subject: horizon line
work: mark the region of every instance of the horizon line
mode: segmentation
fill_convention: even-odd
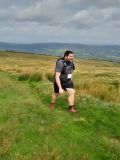
[[[21,44],[25,45],[30,44],[77,44],[91,46],[120,46],[120,44],[90,44],[86,43],[74,42],[15,42],[11,41],[13,42],[4,41],[0,41],[0,43],[4,43],[15,44]]]

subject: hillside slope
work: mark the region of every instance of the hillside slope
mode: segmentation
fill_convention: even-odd
[[[119,160],[120,154],[120,106],[116,104],[102,101],[95,99],[90,96],[83,96],[79,102],[78,99],[80,95],[76,95],[76,107],[79,112],[76,114],[72,114],[68,112],[67,107],[67,96],[65,92],[63,96],[58,98],[55,110],[51,111],[48,107],[50,102],[52,88],[52,84],[46,80],[35,81],[18,81],[18,75],[11,73],[0,71],[0,138],[0,159],[3,160],[49,160],[47,159],[56,160],[100,160]]]

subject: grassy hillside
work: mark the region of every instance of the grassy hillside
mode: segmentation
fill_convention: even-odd
[[[67,97],[67,93],[59,97],[56,103],[56,109],[52,111],[48,109],[53,89],[52,82],[51,82],[55,64],[57,57],[27,54],[18,54],[14,53],[0,52],[0,130],[0,159],[3,160],[67,160],[119,160],[120,154],[120,79],[120,65],[116,63],[101,61],[83,60],[75,59],[76,66],[76,70],[73,78],[75,82],[76,90],[76,94],[75,101],[76,107],[79,112],[76,114],[68,113]]]

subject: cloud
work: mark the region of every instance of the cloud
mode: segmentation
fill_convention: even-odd
[[[45,23],[48,23],[54,21],[55,17],[54,11],[55,12],[56,12],[54,8],[52,7],[54,6],[48,6],[43,3],[44,4],[40,3],[38,3],[38,2],[33,5],[26,8],[21,8],[17,6],[12,6],[8,8],[2,9],[0,11],[0,19],[4,21],[7,20],[24,21],[35,21],[43,23],[47,22]]]
[[[114,7],[112,8],[113,7],[106,9],[102,10],[102,14],[103,14],[105,19],[108,21],[120,21],[120,8],[116,8]]]
[[[120,7],[120,1],[118,0],[113,0],[115,1],[111,0],[99,0],[101,1],[93,0],[73,0],[75,1],[71,0],[64,0],[66,7],[68,6],[69,9],[71,6],[72,9],[76,8],[74,9],[81,9],[96,8],[101,8],[104,9],[102,8],[116,7]]]
[[[73,26],[77,29],[88,29],[92,28],[100,23],[100,20],[98,20],[98,17],[101,15],[97,14],[98,15],[94,14],[96,11],[91,11],[83,10],[81,11],[80,11],[74,14],[70,20],[69,22],[71,25],[69,26]]]
[[[65,26],[74,27],[76,29],[89,29],[97,27],[100,27],[102,25],[107,25],[107,24],[111,25],[115,27],[118,22],[120,22],[120,10],[115,8],[106,8],[104,9],[97,9],[91,10],[93,9],[86,10],[82,10],[77,12],[68,18],[65,24],[67,25]]]
[[[66,0],[62,1],[58,0],[50,0],[52,1],[46,0],[42,0],[44,1],[37,2],[25,8],[21,8],[21,6],[11,6],[7,8],[4,8],[0,9],[0,20],[4,21],[8,20],[23,21],[32,21],[37,22],[44,25],[58,25],[58,24],[63,26],[65,24],[66,27],[66,24],[70,25],[70,21],[71,22],[71,26],[78,28],[90,28],[96,26],[94,25],[99,25],[99,23],[106,21],[120,21],[120,11],[118,7],[118,5],[115,7],[110,7],[113,3],[113,1],[104,0],[97,3],[93,0],[92,0],[90,4],[87,0],[80,0],[82,1],[76,0],[74,1],[74,5],[72,0]],[[101,7],[103,4],[108,6],[110,8],[96,8],[82,9],[83,6],[93,6]],[[81,10],[79,8],[74,11],[72,10],[75,6],[78,7],[80,6]],[[114,5],[116,4],[120,4],[119,0],[115,0]],[[68,8],[71,4],[73,8],[66,9],[66,4]]]
[[[106,40],[109,35],[110,34],[120,35],[120,33],[118,33],[120,25],[120,0],[103,0],[99,1],[93,0],[41,0],[25,0],[21,1],[11,0],[12,1],[6,0],[1,2],[0,3],[0,25],[1,29],[0,31],[0,35],[5,35],[4,38],[7,37],[8,39],[8,33],[13,33],[9,35],[16,37],[15,39],[20,36],[24,38],[25,32],[28,37],[34,37],[34,41],[35,39],[39,40],[39,37],[43,39],[49,39],[57,41],[66,41],[70,38],[71,40],[73,38],[79,41],[79,37],[85,38],[90,40],[92,36],[96,39],[97,36],[101,37],[99,33],[103,33],[107,36],[103,38]],[[87,38],[86,34],[89,36]],[[116,32],[113,31],[116,30]]]

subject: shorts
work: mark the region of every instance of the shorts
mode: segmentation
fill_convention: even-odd
[[[62,88],[62,89],[66,91],[66,88],[70,88],[74,89],[74,84],[72,80],[68,81],[67,83],[63,84],[61,84]],[[54,91],[55,93],[59,93],[59,89],[57,84],[58,83],[54,82]]]

